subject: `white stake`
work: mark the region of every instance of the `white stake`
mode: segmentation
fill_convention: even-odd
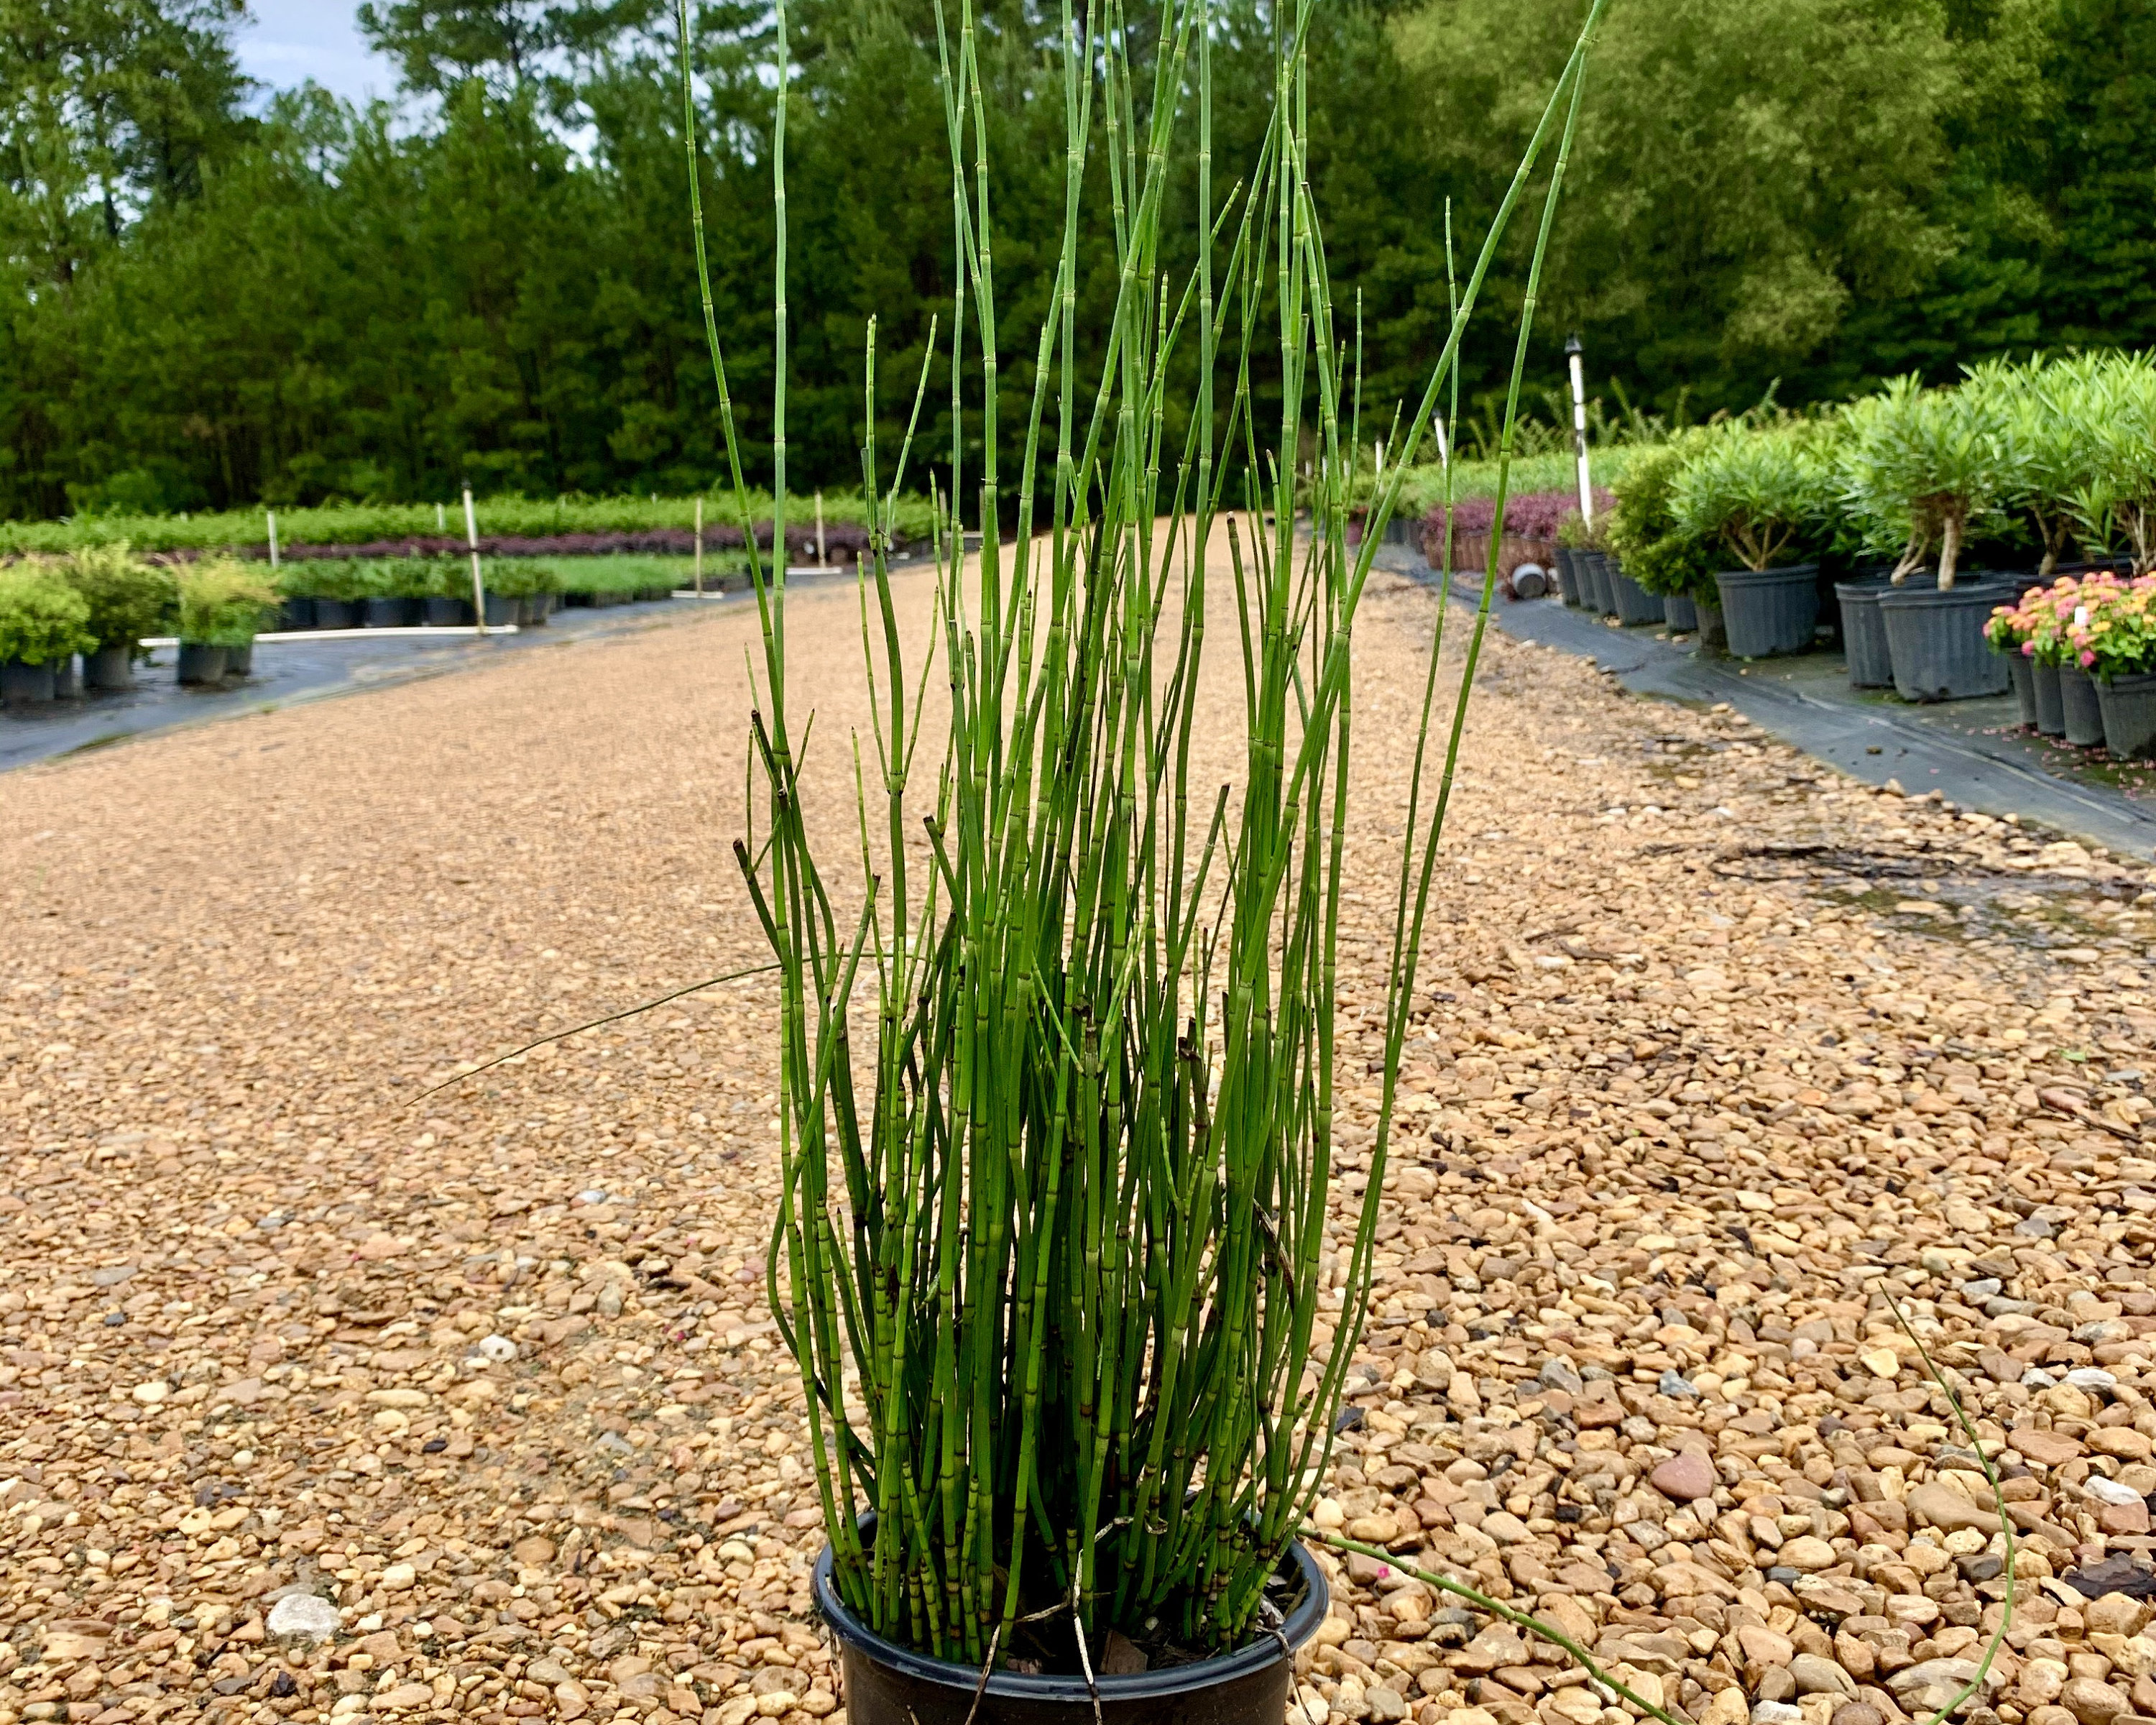
[[[1577,334],[1571,336],[1567,344],[1573,398],[1578,485],[1580,511],[1584,525],[1593,526],[1593,497],[1587,440],[1582,347]]]
[[[488,631],[485,620],[485,593],[473,498],[467,485],[463,490],[463,502],[470,557],[473,598],[476,634],[483,639]]]
[[[819,567],[828,567],[824,524],[821,494],[819,490],[814,493],[818,564]]]
[[[446,527],[445,506],[438,501],[437,506],[437,520],[438,533],[445,532]]]
[[[274,511],[267,511],[266,515],[270,566],[274,572],[280,567],[280,548]]]
[[[695,501],[695,544],[694,588],[700,598],[703,592],[703,497],[700,492]]]
[[[1445,424],[1441,415],[1434,415],[1433,426],[1434,434],[1439,448],[1441,468],[1450,468],[1450,449]]]

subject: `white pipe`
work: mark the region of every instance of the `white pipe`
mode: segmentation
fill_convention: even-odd
[[[270,562],[272,572],[276,571],[280,566],[280,547],[274,511],[267,511],[266,515]]]
[[[1570,378],[1573,395],[1578,485],[1580,511],[1584,524],[1591,527],[1594,516],[1593,498],[1586,431],[1587,424],[1582,353],[1575,350],[1569,354]]]
[[[470,549],[475,632],[482,637],[488,632],[485,622],[485,597],[480,557],[478,546],[474,503],[470,486],[463,488],[463,502]]]

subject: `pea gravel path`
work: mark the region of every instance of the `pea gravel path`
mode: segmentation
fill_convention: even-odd
[[[748,620],[737,614],[160,738],[0,779],[0,1720],[811,1719],[843,1712],[805,1581],[819,1541],[794,1389],[757,1298],[773,1132],[762,980],[720,988],[401,1106],[464,1060],[760,958],[726,845],[738,827]],[[2156,1639],[2146,1637],[2156,1319],[2145,874],[2006,823],[1852,787],[1728,716],[1635,701],[1575,659],[1492,635],[1440,886],[1357,1408],[1318,1519],[1554,1615],[1642,1689],[1707,1725],[1881,1725],[1948,1697],[2001,1607],[1999,1512],[1881,1298],[1896,1288],[2000,1461],[2022,1578],[2015,1624],[1974,1717],[1983,1725],[2099,1725],[2156,1712]],[[1488,1725],[1618,1725],[1562,1661],[1358,1558],[1305,1670],[1306,1716]],[[1358,631],[1361,914],[1342,960],[1349,1000],[1370,1002],[1430,593],[1401,582],[1373,594]],[[845,843],[844,730],[860,718],[854,596],[804,594],[793,618],[796,691],[815,693],[824,824]],[[1367,1081],[1342,1128],[1351,1186],[1370,1140]],[[1348,1070],[1378,1045],[1367,1006],[1347,1011]],[[1225,705],[1206,770],[1231,773],[1237,742]],[[917,633],[927,589],[911,575],[902,594]]]

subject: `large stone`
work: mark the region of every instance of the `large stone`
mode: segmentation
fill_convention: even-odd
[[[1807,1535],[1787,1541],[1778,1554],[1779,1563],[1801,1572],[1810,1573],[1832,1567],[1840,1558],[1828,1540]]]
[[[2137,1634],[2148,1618],[2148,1609],[2143,1603],[2122,1592],[2109,1592],[2092,1601],[2082,1609],[2087,1633],[2131,1636]]]
[[[1685,1449],[1657,1466],[1650,1475],[1650,1484],[1666,1497],[1680,1502],[1690,1502],[1710,1497],[1718,1481],[1711,1459],[1696,1449]]]
[[[1737,1639],[1748,1664],[1763,1667],[1784,1666],[1789,1664],[1795,1653],[1794,1645],[1791,1639],[1762,1625],[1747,1624],[1738,1628]]]
[[[2085,1447],[2078,1439],[2065,1434],[2029,1427],[2014,1429],[2009,1438],[2015,1450],[2030,1462],[2046,1466],[2058,1466],[2084,1454]]]
[[[2133,1711],[2128,1696],[2112,1684],[2091,1677],[2073,1677],[2065,1684],[2059,1702],[2082,1725],[2111,1725],[2113,1720]]]
[[[1789,1663],[1799,1694],[1831,1694],[1854,1700],[1857,1693],[1854,1679],[1832,1660],[1816,1654],[1800,1652]]]
[[[1951,1488],[1935,1482],[1912,1487],[1903,1500],[1910,1512],[1922,1522],[1949,1532],[1964,1528],[1995,1534],[2000,1528],[1997,1512],[1980,1508]]]
[[[296,1593],[278,1599],[270,1608],[266,1625],[269,1635],[276,1638],[303,1638],[321,1640],[337,1634],[341,1620],[340,1610],[333,1602],[309,1593]]]

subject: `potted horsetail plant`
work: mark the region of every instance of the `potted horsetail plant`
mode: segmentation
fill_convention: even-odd
[[[1732,421],[1712,429],[1690,446],[1671,483],[1669,509],[1679,531],[1696,542],[1717,540],[1743,564],[1739,570],[1717,572],[1715,583],[1729,653],[1744,659],[1803,651],[1812,644],[1818,607],[1815,562],[1793,560],[1828,505],[1829,486],[1821,438],[1816,429],[1797,424],[1757,429]]]
[[[1210,0],[1163,6],[1150,106],[1133,107],[1129,33],[1063,18],[1068,193],[1015,482],[1015,542],[969,547],[959,506],[972,484],[983,526],[1002,519],[1006,490],[983,90],[970,3],[942,52],[962,310],[973,313],[982,382],[957,408],[936,540],[932,663],[908,665],[888,555],[911,432],[886,487],[875,435],[875,324],[868,331],[864,490],[875,503],[861,593],[877,770],[861,782],[859,896],[826,875],[803,813],[805,726],[788,688],[785,564],[745,536],[765,651],[751,730],[753,839],[735,847],[778,979],[781,1187],[767,1279],[774,1319],[800,1370],[814,1478],[829,1542],[814,1584],[839,1643],[853,1725],[1075,1721],[1281,1722],[1295,1651],[1325,1612],[1324,1575],[1299,1537],[1323,1478],[1370,1280],[1390,1120],[1435,852],[1499,564],[1492,542],[1464,676],[1441,726],[1432,644],[1383,988],[1381,1099],[1352,1231],[1327,1275],[1353,620],[1375,553],[1513,210],[1554,142],[1507,406],[1496,518],[1502,521],[1531,311],[1579,101],[1597,0],[1468,278],[1425,394],[1355,549],[1343,531],[1356,466],[1298,99],[1313,0],[1284,15],[1270,120],[1243,189],[1216,212],[1212,179]],[[1191,782],[1201,653],[1216,613],[1240,634],[1248,744],[1237,795]],[[1112,319],[1102,352],[1077,346],[1081,199],[1097,182],[1096,94],[1119,179]],[[785,541],[787,13],[780,0],[773,160],[777,225],[772,544]],[[678,0],[696,252],[737,518],[754,521],[715,316],[701,218],[687,0]],[[1191,158],[1186,82],[1196,106],[1197,255],[1173,280],[1157,245],[1170,164]],[[931,683],[950,704],[938,771],[911,767]],[[1260,430],[1251,353],[1277,356],[1280,424]],[[1160,410],[1177,344],[1195,348],[1188,412]],[[1315,447],[1298,533],[1296,454]]]

